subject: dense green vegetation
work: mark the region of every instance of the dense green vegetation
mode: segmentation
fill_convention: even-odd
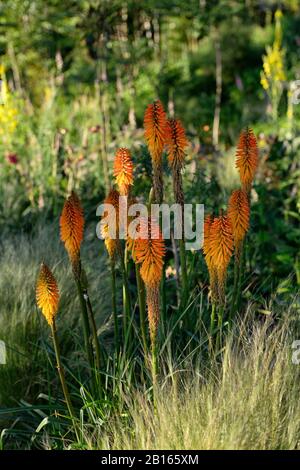
[[[300,232],[300,115],[299,90],[300,6],[298,0],[271,1],[242,0],[159,0],[131,1],[113,0],[0,0],[0,306],[0,338],[7,346],[7,365],[0,365],[0,448],[79,448],[83,449],[136,448],[299,448],[299,368],[291,362],[291,343],[299,338]],[[211,357],[209,327],[210,309],[207,268],[201,252],[187,253],[190,292],[185,306],[176,304],[177,275],[173,247],[167,242],[166,316],[159,330],[159,399],[153,412],[151,374],[144,360],[138,323],[138,302],[134,302],[134,340],[131,350],[118,354],[114,348],[109,261],[102,242],[96,238],[96,209],[113,183],[113,160],[117,147],[129,147],[134,162],[134,195],[146,202],[151,188],[151,159],[142,133],[145,107],[159,97],[169,115],[181,118],[189,141],[183,179],[186,202],[205,204],[206,213],[226,209],[230,192],[240,186],[234,163],[238,135],[247,125],[254,129],[259,146],[259,166],[251,192],[251,226],[246,241],[241,303],[230,332],[226,325],[223,345]],[[68,260],[59,238],[59,218],[65,198],[73,189],[80,195],[87,225],[81,254],[97,324],[99,340],[105,351],[105,367],[101,369],[102,392],[91,390],[79,319],[80,309]],[[65,408],[55,367],[55,356],[48,328],[35,303],[35,286],[39,265],[44,259],[53,269],[61,291],[58,325],[62,356],[81,431],[77,442]],[[165,201],[173,202],[171,173],[165,162]],[[131,296],[136,299],[137,289],[133,262],[129,260],[129,279]],[[121,269],[117,266],[117,301],[120,317],[122,312]],[[233,262],[228,270],[227,303],[233,299]]]

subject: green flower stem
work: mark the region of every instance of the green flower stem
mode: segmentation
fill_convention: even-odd
[[[86,302],[84,298],[81,286],[80,280],[75,276],[76,285],[77,285],[79,299],[80,301],[82,318],[84,338],[85,347],[89,364],[90,366],[91,372],[94,368],[94,363],[93,352],[90,341],[90,328],[87,307]]]
[[[236,312],[236,305],[237,295],[238,285],[240,273],[240,259],[237,252],[235,252],[234,269],[234,281],[233,292],[231,302],[231,306],[229,314],[229,320],[230,324],[233,320]]]
[[[137,264],[135,264],[136,276],[137,283],[138,297],[139,304],[140,318],[140,324],[144,353],[146,354],[148,348],[147,345],[147,333],[146,312],[145,287],[140,275],[139,268]]]
[[[165,330],[167,312],[167,308],[166,291],[166,283],[165,268],[165,264],[163,267],[162,279],[161,280],[160,286],[161,296],[160,294],[161,300],[161,312],[160,323],[163,334]]]
[[[111,276],[112,298],[112,306],[114,322],[114,331],[115,343],[116,351],[119,352],[120,345],[119,330],[118,317],[117,312],[116,291],[116,277],[115,266],[115,262],[113,258],[110,258],[111,266]]]
[[[243,274],[245,271],[246,251],[246,247],[245,240],[244,240],[240,249],[239,271],[238,278],[237,292],[236,301],[236,310],[239,311],[241,303],[241,296],[242,288]]]
[[[156,412],[157,400],[157,381],[158,361],[157,346],[157,342],[156,338],[152,341],[151,346],[151,364],[152,382],[152,386],[153,394],[152,392],[153,398],[154,409]]]
[[[124,308],[123,317],[124,339],[125,343],[125,348],[126,350],[127,343],[130,342],[132,330],[131,307],[131,303],[129,287],[127,272],[124,260],[123,254],[120,250],[120,256],[121,268],[123,280],[123,304]]]
[[[180,239],[179,241],[180,261],[181,267],[182,287],[182,293],[181,298],[183,302],[185,302],[188,292],[188,284],[187,267],[186,258],[185,243],[184,239]]]
[[[100,371],[101,365],[101,357],[100,346],[97,332],[97,328],[93,311],[89,296],[87,290],[83,290],[83,295],[86,302],[87,308],[89,314],[92,331],[93,338],[95,351],[95,364],[98,371]]]
[[[222,345],[223,326],[224,309],[224,305],[222,305],[218,307],[218,313],[217,311],[218,319],[218,327],[216,343],[216,349],[217,351],[221,349]]]
[[[60,353],[60,349],[58,339],[56,325],[54,318],[51,326],[51,330],[56,358],[58,372],[63,392],[69,413],[78,442],[80,441],[79,431],[77,425],[76,425],[74,409],[72,403],[68,387],[66,382],[65,377],[64,369],[62,365]]]

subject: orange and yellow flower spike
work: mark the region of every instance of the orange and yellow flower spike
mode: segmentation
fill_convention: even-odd
[[[130,186],[133,184],[133,164],[130,152],[127,148],[119,148],[116,153],[114,163],[114,175],[120,194],[120,195],[124,196],[128,195]]]
[[[228,205],[228,217],[230,218],[234,240],[234,242],[237,252],[239,251],[239,247],[245,236],[249,228],[250,211],[248,197],[244,190],[240,189],[233,191],[230,197]]]
[[[236,158],[236,167],[238,168],[243,189],[247,192],[249,192],[258,164],[258,150],[256,138],[252,130],[248,128],[246,130],[242,131],[239,138],[239,142],[237,147]]]
[[[73,266],[77,266],[80,260],[80,247],[83,239],[84,225],[84,216],[82,207],[79,199],[75,192],[72,192],[65,202],[62,213],[60,219],[60,233],[61,239],[64,244],[69,256]]]
[[[227,215],[221,215],[213,220],[210,228],[209,243],[209,250],[208,255],[211,259],[211,261],[216,270],[219,293],[219,299],[220,303],[224,303],[224,291],[227,269],[229,263],[233,252],[234,243],[231,222]]]
[[[145,137],[152,160],[154,195],[157,203],[161,203],[163,198],[163,187],[162,164],[162,154],[165,144],[166,122],[166,114],[160,100],[156,100],[155,102],[147,107],[144,117],[144,123]]]
[[[59,291],[57,283],[55,278],[48,266],[44,263],[42,263],[37,281],[36,288],[36,299],[38,307],[40,308],[49,325],[52,326],[56,315],[58,310],[59,298]]]
[[[163,106],[160,100],[156,100],[156,101],[148,106],[145,113],[144,117],[144,121],[145,137],[151,156],[153,160],[156,165],[160,164],[163,150],[165,143],[166,118],[166,114],[164,110]]]
[[[165,253],[165,247],[164,240],[158,225],[152,218],[141,220],[139,231],[139,238],[135,239],[134,250],[135,262],[140,265],[140,274],[145,284],[146,290],[148,310],[148,316],[150,335],[152,347],[154,347],[156,339],[158,325],[160,313],[159,312],[159,284],[162,278],[164,261],[163,260]]]
[[[214,265],[212,257],[210,252],[211,228],[213,222],[213,218],[210,214],[205,217],[204,224],[204,232],[203,247],[202,247],[209,274],[210,290],[211,290],[212,300],[215,302],[217,299],[218,294],[217,289],[217,274],[215,265]]]
[[[188,145],[188,141],[186,137],[185,131],[179,119],[168,119],[166,126],[166,141],[168,161],[171,168],[180,170],[184,165],[185,153],[186,148]]]

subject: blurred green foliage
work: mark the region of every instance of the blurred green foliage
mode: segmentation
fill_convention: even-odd
[[[96,205],[102,200],[111,180],[113,155],[118,146],[131,147],[135,165],[135,194],[146,198],[150,187],[150,159],[144,143],[142,124],[145,107],[158,96],[170,114],[175,113],[185,125],[190,142],[184,181],[187,201],[202,201],[208,210],[218,211],[220,207],[225,208],[231,190],[237,188],[238,180],[234,165],[234,150],[239,132],[248,124],[254,128],[259,140],[261,162],[252,196],[253,204],[251,242],[249,246],[249,270],[268,279],[267,290],[277,286],[292,273],[292,283],[299,282],[299,171],[299,147],[300,105],[293,104],[288,115],[288,91],[292,81],[299,79],[300,16],[299,0],[272,1],[210,0],[159,0],[132,1],[112,0],[0,0],[0,60],[5,69],[5,77],[10,95],[10,103],[17,111],[15,132],[2,136],[0,143],[0,223],[13,230],[30,229],[42,212],[50,218],[59,213],[63,197],[73,188],[79,191],[85,204],[88,217],[94,217]],[[284,84],[276,122],[270,118],[268,97],[259,82],[266,45],[272,45],[274,40],[274,16],[279,5],[282,11],[282,42],[286,80]],[[218,149],[213,147],[212,136],[216,97],[216,43],[220,44],[222,90]],[[109,182],[105,176],[105,164],[109,170]],[[171,201],[171,190],[165,196]],[[167,190],[170,186],[170,180],[166,180]]]

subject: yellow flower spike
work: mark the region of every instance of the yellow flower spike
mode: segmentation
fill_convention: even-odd
[[[5,67],[0,63],[0,77],[1,81],[0,94],[0,135],[4,141],[8,143],[12,137],[15,131],[18,124],[18,112],[14,102],[14,96],[10,91],[8,87],[5,72]]]
[[[59,298],[59,291],[56,280],[54,276],[48,266],[42,262],[41,267],[37,281],[36,290],[36,299],[38,307],[40,308],[49,325],[52,326],[56,315],[58,310]]]

